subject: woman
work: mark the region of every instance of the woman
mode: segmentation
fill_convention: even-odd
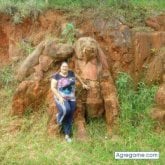
[[[70,137],[72,125],[73,117],[74,112],[76,108],[75,87],[75,84],[76,78],[80,81],[84,88],[88,90],[90,88],[85,84],[83,82],[78,75],[76,75],[73,71],[69,70],[69,68],[67,62],[62,62],[60,69],[60,71],[53,76],[51,82],[51,90],[53,91],[56,105],[58,109],[58,112],[56,116],[57,122],[59,125],[63,125],[64,132],[66,141],[69,142],[71,142],[71,138]]]

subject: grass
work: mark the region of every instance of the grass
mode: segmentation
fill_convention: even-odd
[[[18,47],[23,51],[25,55],[27,55],[31,54],[34,50],[35,49],[33,45],[32,47],[32,43],[23,41],[19,43],[18,42]]]
[[[80,11],[84,9],[88,9],[89,8],[94,10],[95,11],[99,10],[99,12],[101,12],[108,9],[108,13],[106,12],[107,15],[110,11],[110,16],[115,15],[119,15],[119,17],[124,17],[129,24],[130,22],[130,25],[137,23],[143,23],[144,25],[144,19],[149,15],[152,13],[158,13],[161,11],[165,11],[165,1],[163,0],[88,0],[90,1],[82,0],[48,0],[47,4],[45,0],[0,0],[0,12],[5,13],[12,16],[13,21],[16,25],[17,24],[22,22],[24,18],[29,17],[30,17],[34,20],[37,18],[40,13],[46,10],[51,9],[57,9],[69,11],[74,14],[76,10]]]
[[[5,13],[12,16],[13,22],[16,24],[22,23],[23,19],[27,17],[31,17],[35,20],[38,16],[40,12],[41,12],[48,8],[42,0],[27,0],[29,1],[21,0],[4,0],[0,0],[0,12]]]
[[[118,77],[119,76],[117,81],[116,82],[117,87],[118,91],[119,98],[120,104],[120,108],[121,108],[123,112],[121,114],[121,123],[122,121],[126,122],[126,121],[133,126],[139,126],[143,120],[144,118],[147,119],[145,116],[147,116],[148,111],[153,105],[154,101],[154,97],[156,92],[158,88],[156,85],[148,86],[143,82],[140,82],[135,86],[132,79],[128,74],[124,73],[119,73]]]
[[[12,66],[10,65],[8,66],[6,66],[2,68],[0,68],[0,88],[2,86],[3,87],[7,87],[16,83],[14,78]]]
[[[131,78],[126,74],[121,74],[117,82],[120,100],[120,104],[122,109],[121,114],[118,135],[112,138],[107,135],[106,124],[103,119],[92,119],[87,126],[87,130],[89,137],[88,141],[84,142],[80,142],[75,139],[75,128],[73,131],[73,141],[71,144],[67,144],[62,138],[55,138],[47,136],[46,130],[47,120],[46,106],[41,107],[38,113],[30,113],[22,118],[12,117],[9,114],[11,107],[12,94],[16,86],[7,84],[2,88],[0,88],[0,160],[0,164],[5,165],[52,165],[56,164],[76,165],[82,165],[86,164],[95,165],[97,164],[102,165],[116,165],[133,165],[131,164],[140,165],[156,165],[154,164],[163,165],[165,152],[164,145],[165,147],[164,131],[158,134],[153,131],[153,124],[141,110],[143,118],[140,122],[137,116],[135,116],[135,120],[139,121],[139,125],[133,125],[131,121],[133,113],[123,106],[132,102],[135,98],[127,102],[128,97],[130,97],[130,91],[134,92],[133,85],[130,85]],[[114,160],[114,154],[117,151],[156,151],[160,152],[160,160]],[[150,101],[145,99],[146,105],[140,102],[136,110],[141,106],[145,107],[145,111],[146,111],[153,98],[153,94]],[[145,89],[143,98],[149,92],[154,93],[152,88],[147,88],[146,86],[142,86],[143,90]],[[137,97],[141,97],[143,96],[136,91]],[[126,112],[129,115],[125,115]]]

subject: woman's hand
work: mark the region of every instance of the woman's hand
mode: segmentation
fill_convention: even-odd
[[[84,89],[89,90],[91,88],[89,86],[84,83],[83,82],[82,86]]]
[[[87,84],[85,84],[82,80],[78,75],[78,74],[75,73],[76,78],[81,82],[83,88],[87,90],[91,89],[90,88]]]

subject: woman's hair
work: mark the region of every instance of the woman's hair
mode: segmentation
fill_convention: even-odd
[[[62,67],[63,64],[67,64],[68,65],[67,61],[63,61],[61,64]]]

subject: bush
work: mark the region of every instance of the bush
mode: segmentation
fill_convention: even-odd
[[[65,41],[68,43],[73,44],[75,40],[75,35],[76,31],[75,33],[75,28],[73,24],[71,23],[67,23],[63,31],[62,30],[62,35],[61,33],[63,40],[64,38],[64,42]]]
[[[119,99],[121,112],[120,121],[120,122],[124,123],[128,122],[132,126],[139,126],[141,122],[145,118],[146,120],[147,116],[147,112],[149,108],[153,105],[155,93],[156,93],[157,87],[156,85],[148,86],[144,83],[142,82],[138,83],[136,89],[132,79],[128,74],[124,73],[120,73],[116,82]]]
[[[36,19],[39,13],[45,9],[47,8],[43,0],[27,0],[29,1],[21,0],[17,1],[13,0],[0,0],[0,12],[5,13],[12,16],[13,22],[16,24],[20,23],[24,20],[23,19],[30,16],[31,17],[34,19]]]

